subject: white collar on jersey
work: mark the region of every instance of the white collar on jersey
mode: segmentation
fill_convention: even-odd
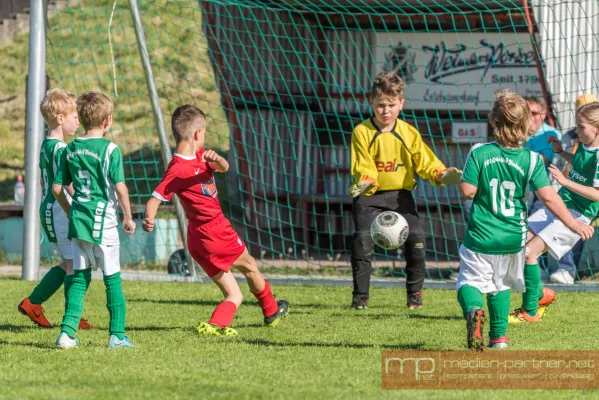
[[[74,140],[83,140],[83,141],[87,140],[96,139],[102,139],[105,137],[79,137]]]
[[[599,146],[595,147],[589,147],[583,144],[583,148],[588,151],[595,151],[599,150]]]
[[[196,158],[196,156],[187,156],[176,153],[174,153],[174,156],[179,157],[186,160],[195,160]]]

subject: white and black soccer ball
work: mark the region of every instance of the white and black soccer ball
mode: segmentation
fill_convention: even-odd
[[[384,249],[389,250],[396,249],[403,245],[408,236],[409,230],[408,224],[404,217],[398,213],[391,211],[385,211],[376,217],[372,223],[370,233],[375,244]]]

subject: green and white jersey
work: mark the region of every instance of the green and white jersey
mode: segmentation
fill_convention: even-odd
[[[63,209],[56,200],[52,192],[52,184],[58,169],[60,158],[66,147],[65,143],[59,139],[55,138],[46,137],[42,143],[40,154],[40,160],[39,165],[41,174],[44,184],[40,209],[40,220],[44,231],[49,241],[57,244],[56,230],[55,221],[66,221],[67,219]],[[71,200],[69,195],[65,193],[70,203]]]
[[[64,185],[73,184],[74,194],[69,221],[69,239],[75,238],[85,241],[98,244],[119,244],[118,232],[116,228],[118,224],[117,212],[118,202],[115,189],[115,185],[120,182],[124,182],[124,174],[121,151],[117,145],[103,138],[78,138],[68,144],[61,159],[61,167],[55,178],[54,183]]]
[[[580,144],[573,158],[570,170],[568,175],[568,179],[579,184],[590,187],[599,187],[599,147],[591,148]],[[559,190],[560,195],[569,209],[574,209],[592,220],[599,213],[599,203],[575,193],[564,187]]]
[[[529,195],[529,186],[535,191],[550,184],[543,162],[539,155],[527,149],[507,149],[493,142],[484,144],[477,144],[470,151],[464,169],[462,180],[477,187],[477,191],[470,210],[467,231],[462,244],[467,248],[481,254],[516,254],[525,246],[528,228],[526,201]]]

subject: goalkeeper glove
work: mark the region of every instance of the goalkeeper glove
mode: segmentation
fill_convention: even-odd
[[[439,183],[444,185],[453,184],[458,184],[460,181],[462,175],[462,171],[454,167],[451,167],[437,173],[436,180]]]
[[[355,184],[351,187],[350,192],[351,197],[354,198],[370,190],[374,187],[377,187],[378,185],[375,179],[366,176],[366,177]]]

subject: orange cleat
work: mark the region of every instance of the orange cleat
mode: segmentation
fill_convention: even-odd
[[[42,306],[37,304],[32,304],[29,299],[30,298],[26,298],[18,305],[18,311],[23,314],[29,317],[33,322],[42,327],[47,328],[51,328],[51,324],[44,315],[44,311]]]
[[[556,292],[548,288],[543,288],[542,293],[543,291],[543,296],[539,301],[539,317],[542,319],[549,305],[553,303],[556,298]]]
[[[540,299],[538,303],[539,307],[544,306],[548,306],[553,302],[555,301],[556,297],[556,293],[554,290],[547,288],[543,288],[542,292],[544,296]]]
[[[541,319],[539,313],[538,313],[534,316],[529,315],[524,309],[520,308],[509,314],[508,321],[508,322],[514,324],[514,323],[535,322],[540,322]]]
[[[91,329],[95,328],[93,326],[89,324],[87,320],[83,318],[81,318],[79,324],[78,329],[86,330],[87,329]]]

